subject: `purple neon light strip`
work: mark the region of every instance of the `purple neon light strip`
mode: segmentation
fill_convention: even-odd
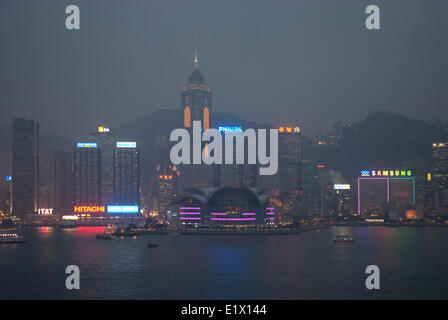
[[[256,220],[256,218],[211,218],[211,220],[226,221],[241,221]]]
[[[227,213],[211,213],[211,215],[227,215]]]
[[[242,213],[242,215],[256,215],[256,213]]]
[[[272,220],[276,218],[274,217],[268,217],[267,219],[268,219]]]
[[[268,207],[270,208],[266,208],[266,210],[274,210],[274,208],[272,207]]]
[[[360,180],[386,180],[387,182],[387,201],[389,204],[390,200],[390,181],[388,177],[387,178],[383,177],[384,178],[374,177],[359,177],[358,180],[358,215],[360,215],[361,204],[360,197]]]
[[[178,214],[185,215],[200,215],[200,212],[181,212]]]
[[[266,214],[271,215],[275,214],[275,212],[266,212]]]
[[[185,220],[199,220],[202,218],[196,217],[181,217],[178,219]]]
[[[199,210],[202,208],[198,207],[180,207],[180,210]]]

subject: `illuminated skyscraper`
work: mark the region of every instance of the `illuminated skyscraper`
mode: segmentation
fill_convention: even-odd
[[[73,152],[73,206],[92,206],[103,205],[101,194],[101,153],[96,142],[88,142],[86,143],[78,143]]]
[[[140,194],[139,190],[140,186],[139,172],[140,168],[140,154],[134,142],[117,142],[117,146],[114,150],[114,158],[113,160],[114,164],[113,177],[114,203],[117,205],[140,205]]]
[[[194,66],[193,71],[188,78],[181,93],[181,109],[183,117],[183,127],[191,131],[193,126],[193,121],[201,121],[201,128],[203,132],[211,127],[212,113],[211,90],[209,85],[199,70],[198,56],[196,51],[194,58]],[[183,166],[179,169],[182,171],[182,177],[180,184],[183,188],[210,186],[213,184],[213,171],[211,166],[202,164],[198,165]],[[205,143],[202,145],[207,148]]]
[[[117,135],[113,128],[98,127],[96,132],[91,133],[90,138],[92,142],[96,142],[100,150],[101,158],[101,195],[103,204],[108,204],[113,203],[114,199],[113,172],[114,150],[116,146],[117,140]]]
[[[167,219],[168,215],[168,212],[170,208],[170,204],[174,201],[177,196],[178,188],[177,184],[178,178],[178,167],[171,165],[167,166],[163,165],[158,165],[157,168],[158,190],[158,206],[159,218],[163,219]]]
[[[281,213],[285,214],[298,216],[299,212],[299,201],[300,197],[299,193],[300,165],[302,158],[301,152],[302,142],[302,135],[298,127],[293,127],[287,126],[278,128],[279,136],[279,161],[278,176],[279,196],[282,202]]]
[[[432,176],[431,180],[433,197],[433,213],[444,214],[448,214],[448,142],[437,142],[432,144]]]
[[[210,85],[207,82],[199,70],[198,57],[197,53],[195,53],[194,62],[194,67],[193,71],[188,78],[186,82],[183,90],[181,93],[181,107],[183,114],[183,128],[192,128],[192,121],[201,121],[202,127],[204,131],[210,128],[212,112],[211,93]]]
[[[39,122],[34,120],[15,119],[12,124],[12,152],[11,156],[12,172],[11,207],[11,213],[16,216],[22,216],[25,214],[37,213],[38,209],[39,193]]]

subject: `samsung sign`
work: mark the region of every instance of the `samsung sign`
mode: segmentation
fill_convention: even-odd
[[[97,148],[97,143],[83,142],[81,143],[77,143],[77,148]]]
[[[334,184],[334,190],[350,190],[350,184]]]
[[[136,148],[136,142],[117,142],[116,147],[119,148]]]

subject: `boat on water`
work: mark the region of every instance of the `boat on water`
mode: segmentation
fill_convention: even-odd
[[[347,235],[343,233],[334,238],[333,241],[334,242],[344,243],[345,242],[354,242],[354,238],[350,235]]]
[[[136,237],[140,234],[138,232],[130,230],[129,228],[116,228],[114,227],[111,232],[112,235],[122,238],[125,237]]]
[[[147,244],[148,248],[154,248],[159,246],[156,244],[151,244],[149,243]]]
[[[114,228],[110,225],[108,224],[105,229],[104,232],[105,233],[98,234],[96,235],[96,239],[105,240],[110,240],[112,239],[112,235],[114,232]]]
[[[111,240],[112,238],[111,234],[105,233],[101,233],[103,234],[98,234],[96,235],[96,239],[105,240]]]
[[[138,232],[126,231],[118,231],[113,234],[113,235],[119,237],[136,237],[140,234]]]
[[[0,233],[0,244],[11,244],[26,243],[26,242],[23,236],[20,236],[16,233]]]

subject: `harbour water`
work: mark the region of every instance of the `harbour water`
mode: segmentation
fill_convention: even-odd
[[[23,229],[27,244],[0,245],[0,299],[7,299],[354,299],[448,299],[448,227],[336,227],[288,235],[142,235],[136,238],[101,240],[95,239],[95,235],[103,231],[104,227],[81,227],[74,229],[63,229],[55,227],[36,227]],[[65,286],[65,268],[69,265],[77,265],[81,270],[81,290],[67,290]],[[366,267],[373,264],[381,269],[381,290],[369,290],[365,289]],[[331,240],[342,231],[355,237],[354,243],[335,243]],[[147,248],[148,243],[158,244],[158,248]]]

